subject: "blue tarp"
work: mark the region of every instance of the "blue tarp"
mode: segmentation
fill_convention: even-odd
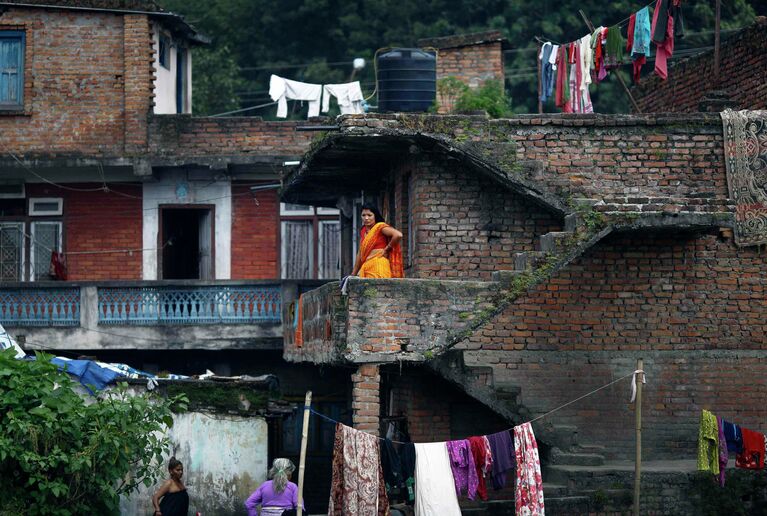
[[[72,360],[60,357],[55,357],[50,360],[62,370],[78,378],[79,382],[89,390],[93,394],[91,387],[101,390],[122,376],[121,373],[100,365],[94,361],[90,360]]]

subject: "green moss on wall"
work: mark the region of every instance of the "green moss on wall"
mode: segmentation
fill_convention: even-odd
[[[256,414],[266,409],[270,398],[269,393],[253,386],[242,383],[180,382],[165,386],[165,393],[169,396],[174,396],[180,394],[185,394],[189,400],[188,406],[190,410],[208,410],[221,413]]]

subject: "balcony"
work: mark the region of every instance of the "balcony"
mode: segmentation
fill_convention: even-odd
[[[342,295],[336,281],[304,294],[302,300],[302,340],[297,344],[295,334],[297,318],[285,330],[284,356],[288,361],[320,363],[348,363],[414,361],[427,360],[443,352],[458,341],[464,333],[470,331],[474,322],[493,309],[499,301],[500,286],[498,282],[432,280],[422,279],[365,279],[351,278],[348,283],[346,296]]]
[[[48,282],[4,284],[0,289],[0,323],[30,349],[98,350],[105,349],[282,349],[282,320],[299,293],[321,285],[322,281],[281,281],[190,281]]]

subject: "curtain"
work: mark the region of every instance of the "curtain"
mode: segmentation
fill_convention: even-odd
[[[312,221],[282,221],[282,277],[286,279],[310,279],[313,277],[312,264],[312,235],[313,225]]]
[[[340,279],[341,271],[340,263],[341,253],[340,222],[334,221],[324,221],[320,223],[320,249],[319,247],[320,258],[319,279]]]

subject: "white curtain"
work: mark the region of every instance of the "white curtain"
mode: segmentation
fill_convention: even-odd
[[[282,221],[282,277],[286,279],[309,279],[313,277],[312,265],[312,238],[313,222],[308,221]]]

